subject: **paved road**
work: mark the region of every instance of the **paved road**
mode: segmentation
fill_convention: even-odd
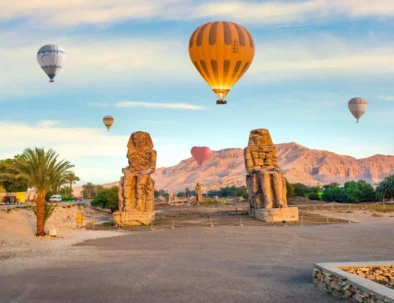
[[[92,240],[79,244],[68,251],[51,255],[35,257],[36,263],[29,260],[8,260],[0,262],[0,302],[20,302],[27,303],[50,302],[112,302],[304,302],[341,302],[311,285],[312,264],[316,262],[384,260],[394,259],[394,218],[393,222],[348,224],[341,224],[324,226],[272,227],[241,227],[183,228],[133,233],[120,237]]]

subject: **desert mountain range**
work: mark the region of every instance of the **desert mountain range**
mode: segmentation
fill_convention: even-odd
[[[394,173],[394,156],[388,155],[375,155],[367,158],[359,159],[349,156],[339,155],[332,152],[320,150],[313,150],[292,142],[281,144],[276,144],[280,168],[282,169],[288,181],[292,183],[298,182],[310,185],[321,184],[321,185],[333,182],[343,183],[350,180],[358,180],[362,179],[372,184],[378,183],[385,177]],[[185,159],[175,166],[158,168],[152,176],[155,181],[155,189],[163,188],[171,192],[184,190],[187,186],[192,190],[198,181],[204,186],[204,190],[215,189],[227,186],[239,186],[245,184],[245,166],[242,148],[229,148],[217,151],[213,151],[210,157],[201,167],[191,158]],[[82,187],[75,187],[74,194],[79,195]],[[108,184],[104,184],[104,188],[119,184],[115,182]]]

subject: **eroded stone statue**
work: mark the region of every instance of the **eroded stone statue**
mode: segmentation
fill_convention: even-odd
[[[272,141],[269,131],[266,129],[257,129],[250,132],[248,145],[244,150],[245,165],[247,173],[246,178],[246,183],[249,195],[249,214],[254,217],[257,217],[256,210],[267,209],[281,209],[287,208],[287,198],[286,181],[284,176],[278,166],[278,161],[276,149]],[[297,221],[298,219],[298,210],[297,212]]]
[[[113,214],[117,224],[122,226],[139,225],[145,225],[150,223],[154,218],[154,181],[149,175],[155,172],[156,164],[157,154],[153,147],[153,143],[149,133],[139,131],[131,135],[127,145],[128,149],[127,156],[129,165],[121,170],[124,175],[120,180],[118,193],[119,201],[119,211]]]
[[[201,202],[203,199],[202,192],[202,188],[201,184],[197,183],[196,186],[195,190],[197,195],[196,201],[199,202]]]

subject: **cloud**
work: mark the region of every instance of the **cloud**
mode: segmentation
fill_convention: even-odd
[[[345,0],[272,1],[203,1],[181,0],[59,0],[55,1],[49,0],[34,1],[28,0],[20,0],[11,2],[0,2],[0,20],[10,20],[18,18],[25,18],[34,26],[57,28],[62,27],[74,27],[78,25],[109,25],[129,20],[178,20],[187,21],[197,19],[215,19],[224,18],[247,24],[269,24],[282,25],[298,23],[323,22],[334,19],[371,17],[376,18],[388,18],[394,16],[394,5],[392,0]]]
[[[144,102],[128,101],[124,101],[116,104],[115,106],[119,108],[133,107],[154,108],[178,109],[185,110],[200,110],[204,109],[204,107],[190,104],[182,103],[162,103]]]
[[[110,106],[109,105],[104,103],[96,102],[89,102],[85,103],[89,106],[96,107],[106,108]]]
[[[39,126],[37,127],[49,128],[47,127],[52,127],[56,125],[60,124],[61,121],[50,120],[46,120],[44,121],[40,121],[37,125]]]
[[[36,126],[19,123],[0,122],[0,136],[2,139],[2,147],[0,150],[0,159],[14,156],[15,154],[22,153],[25,148],[43,147],[46,149],[52,148],[60,155],[58,159],[64,159],[68,160],[75,165],[75,171],[82,180],[82,182],[92,181],[97,182],[112,182],[118,179],[121,174],[121,168],[127,166],[127,160],[125,157],[127,149],[126,145],[129,139],[129,135],[115,135],[106,131],[104,128],[97,129],[93,128],[79,127],[67,128],[48,123],[50,121],[42,121]],[[172,165],[177,163],[187,155],[188,149],[185,149],[183,143],[171,142],[153,138],[158,155],[157,167]],[[41,126],[46,124],[46,128]]]
[[[394,96],[385,96],[379,95],[381,96],[377,96],[377,98],[385,101],[394,101]]]

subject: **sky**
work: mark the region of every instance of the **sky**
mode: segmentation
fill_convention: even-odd
[[[26,147],[54,148],[62,157],[72,162],[82,182],[105,183],[119,180],[121,168],[127,166],[126,147],[129,136],[136,131],[150,132],[158,155],[157,167],[172,166],[189,157],[192,146],[208,146],[213,150],[247,146],[250,129],[268,128],[275,143],[296,142],[307,147],[363,158],[378,154],[394,154],[394,2],[390,0],[332,0],[282,1],[128,0],[28,0],[0,1],[0,159],[22,153]],[[252,35],[256,44],[256,52],[251,67],[227,96],[228,105],[216,105],[216,96],[196,71],[189,58],[188,43],[190,36],[198,26],[210,21],[231,21],[243,25]],[[35,59],[38,49],[45,44],[59,44],[69,53],[63,68],[51,85]],[[365,98],[370,105],[358,124],[348,110],[347,102],[356,95]],[[102,117],[108,114],[114,116],[115,122],[109,133],[102,123]]]

